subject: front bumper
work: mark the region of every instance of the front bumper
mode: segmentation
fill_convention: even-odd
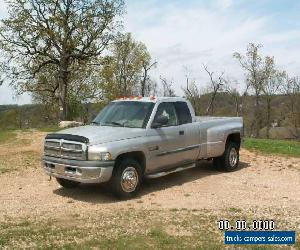
[[[42,165],[46,173],[47,174],[54,177],[61,178],[83,183],[100,183],[109,181],[112,175],[113,168],[114,164],[114,161],[84,161],[64,159],[46,156],[42,157]]]

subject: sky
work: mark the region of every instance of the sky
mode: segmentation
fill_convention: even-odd
[[[299,17],[300,7],[300,1],[296,0],[213,0],[209,1],[203,0],[126,0],[126,13],[123,17],[124,31],[133,33],[135,39],[146,44],[153,60],[158,62],[157,67],[150,72],[153,78],[157,80],[162,76],[173,82],[177,95],[183,95],[182,89],[185,85],[187,74],[190,79],[195,81],[199,87],[204,87],[209,80],[207,74],[203,69],[203,63],[217,75],[223,72],[227,78],[241,82],[241,88],[245,77],[240,65],[232,56],[234,52],[245,53],[247,44],[251,42],[263,44],[261,51],[263,55],[271,55],[275,57],[275,62],[279,69],[285,70],[291,75],[300,75],[300,21]],[[0,104],[10,104],[15,103],[19,104],[30,103],[31,99],[29,95],[24,95],[17,97],[5,83],[0,89]],[[4,1],[0,0],[0,19],[6,16]]]

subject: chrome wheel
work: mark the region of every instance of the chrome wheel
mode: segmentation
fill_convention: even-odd
[[[235,167],[238,162],[238,153],[236,149],[237,148],[232,147],[229,154],[229,163],[232,168]]]
[[[122,174],[121,181],[121,186],[124,192],[128,192],[126,193],[132,192],[135,190],[138,184],[138,174],[135,168],[133,167],[129,167],[125,168]]]

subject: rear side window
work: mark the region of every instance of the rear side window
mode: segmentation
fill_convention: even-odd
[[[178,121],[179,125],[184,124],[191,123],[192,121],[192,117],[189,109],[187,105],[187,103],[183,102],[175,102],[174,104],[176,111],[178,119]]]

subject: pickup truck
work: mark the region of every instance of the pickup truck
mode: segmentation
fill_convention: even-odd
[[[184,98],[176,97],[134,97],[130,98],[122,98],[111,102],[103,108],[90,125],[66,129],[46,136],[44,144],[43,167],[47,174],[56,178],[59,184],[65,188],[72,188],[82,183],[98,183],[107,182],[114,193],[120,198],[130,198],[136,195],[141,185],[143,178],[154,178],[195,167],[197,162],[204,159],[211,160],[217,168],[226,171],[233,171],[238,168],[239,160],[239,152],[243,127],[243,120],[239,117],[196,117],[194,110],[190,102]]]

